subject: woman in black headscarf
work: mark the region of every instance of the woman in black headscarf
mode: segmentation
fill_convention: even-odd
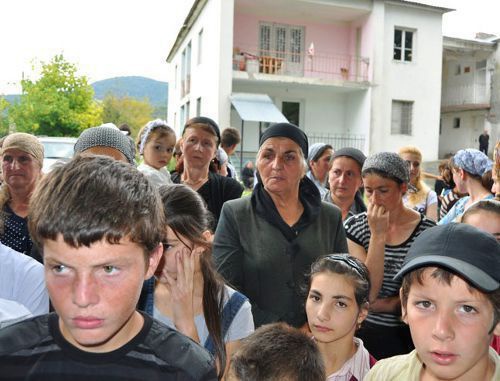
[[[304,176],[308,167],[305,160],[308,150],[307,136],[298,127],[288,123],[279,123],[268,128],[261,137],[256,162],[259,179],[251,197],[227,202],[223,208],[214,239],[213,254],[219,271],[229,283],[249,297],[256,326],[277,321],[283,321],[295,326],[302,326],[306,321],[299,291],[299,287],[312,262],[323,254],[347,252],[347,245],[340,212],[337,208],[321,201],[319,191],[311,180]]]

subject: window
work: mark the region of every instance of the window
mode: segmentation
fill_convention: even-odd
[[[191,63],[191,43],[190,41],[182,53],[181,72],[181,97],[183,97],[188,94],[189,94],[190,90]]]
[[[268,57],[277,59],[276,67],[283,68],[288,75],[300,75],[303,73],[304,59],[304,38],[305,32],[304,27],[298,26],[265,22],[261,22],[259,30],[259,46],[260,50],[259,55],[262,57]]]
[[[188,100],[185,105],[185,121],[189,120],[190,116],[190,103]]]
[[[289,122],[297,126],[299,126],[300,120],[300,103],[298,102],[282,102],[282,114],[286,117]]]
[[[185,105],[182,105],[180,109],[179,120],[179,124],[181,127],[185,125],[186,118],[185,109]]]
[[[461,120],[459,117],[455,117],[453,120],[453,128],[460,128]]]
[[[476,62],[476,70],[482,70],[486,69],[486,60],[483,60]]]
[[[198,65],[202,63],[202,55],[203,37],[203,30],[202,28],[198,34],[198,53],[197,51],[198,56],[197,63]]]
[[[174,89],[178,88],[177,87],[178,75],[178,65],[175,65],[174,74]]]
[[[409,62],[413,61],[413,40],[414,32],[412,31],[401,29],[394,29],[394,46],[393,59],[398,61]]]
[[[455,67],[455,75],[460,75],[461,73],[461,65],[459,64],[458,63]]]
[[[465,68],[464,66],[464,73],[470,73],[471,69],[471,67],[470,66],[466,66]]]
[[[393,100],[392,103],[391,130],[391,134],[412,135],[412,117],[413,101],[405,101]]]
[[[199,97],[198,99],[197,97],[196,106],[196,116],[200,116],[201,114],[201,97]]]

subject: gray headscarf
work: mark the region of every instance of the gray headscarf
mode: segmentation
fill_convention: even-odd
[[[90,148],[99,146],[104,147],[108,147],[116,149],[122,153],[130,164],[135,165],[134,159],[135,155],[135,148],[133,142],[118,129],[106,126],[99,126],[90,128],[83,131],[75,144],[74,148],[75,154],[83,152]]]

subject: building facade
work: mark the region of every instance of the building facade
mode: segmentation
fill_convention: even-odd
[[[438,158],[442,60],[442,16],[448,9],[398,0],[196,0],[167,57],[173,73],[169,88],[169,119],[178,132],[189,117],[203,114],[217,120],[222,128],[232,126],[243,130],[243,157],[253,157],[258,147],[259,133],[272,121],[278,120],[267,107],[260,107],[259,100],[268,99],[279,114],[305,131],[312,142],[324,141],[338,148],[345,146],[358,147],[366,153],[397,150],[401,146],[411,144],[421,147],[425,160],[434,160]]]
[[[497,66],[498,56],[498,37],[478,33],[476,39],[472,40],[444,37],[443,42],[443,68],[439,157],[446,157],[463,148],[479,148],[478,137],[486,129],[490,136],[490,142],[489,153],[493,151],[494,143],[499,138],[498,127],[500,113],[498,95],[500,90]]]

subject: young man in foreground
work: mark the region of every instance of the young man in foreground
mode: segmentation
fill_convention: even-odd
[[[135,310],[144,280],[152,276],[163,253],[162,243],[163,233],[157,228],[164,225],[160,199],[157,192],[145,177],[130,165],[102,156],[77,157],[67,164],[56,168],[42,180],[32,198],[29,225],[31,235],[43,252],[46,283],[55,312],[18,323],[0,331],[0,380],[19,380],[31,379],[64,380],[216,380],[212,359],[203,349],[186,337]]]
[[[413,341],[416,349],[411,353],[379,361],[365,377],[365,381],[384,380],[426,381],[430,380],[481,381],[500,381],[500,360],[498,354],[489,347],[493,334],[500,334],[500,246],[492,235],[465,224],[448,224],[431,228],[422,233],[414,242],[408,253],[402,268],[395,278],[402,277],[401,298],[403,318],[410,328]]]

